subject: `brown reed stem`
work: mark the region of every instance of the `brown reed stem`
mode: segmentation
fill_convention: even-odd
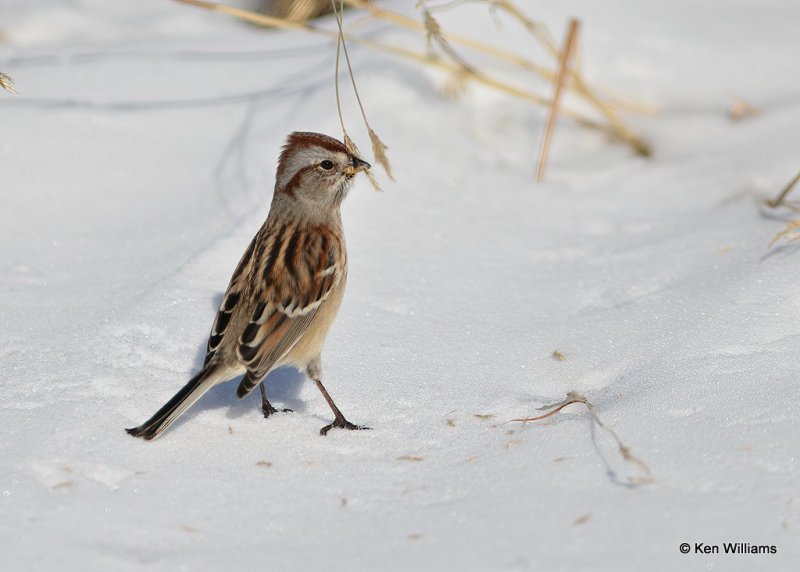
[[[415,61],[453,73],[460,73],[475,82],[497,89],[515,97],[548,107],[551,101],[546,98],[491,77],[475,70],[465,70],[460,66],[411,50],[386,44],[358,36],[343,34],[346,40],[380,51]],[[260,26],[279,29],[301,30],[328,37],[338,40],[338,31],[329,30],[304,22],[294,22],[205,0],[175,0],[173,1],[227,14]],[[636,151],[647,146],[628,130],[622,132],[613,125],[605,125],[567,108],[561,107],[560,114],[571,119],[584,126],[604,132],[614,139],[631,145]]]
[[[800,172],[798,172],[786,185],[775,199],[765,201],[767,205],[773,208],[779,207],[785,200],[795,186],[800,180]]]
[[[561,57],[559,71],[555,82],[554,93],[549,110],[540,150],[537,172],[536,177],[537,182],[543,181],[547,164],[552,137],[557,119],[560,99],[570,60],[580,27],[580,22],[576,19],[571,19],[569,25],[567,36]]]

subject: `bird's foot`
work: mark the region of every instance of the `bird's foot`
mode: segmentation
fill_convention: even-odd
[[[262,405],[262,412],[265,419],[268,419],[272,414],[281,412],[286,413],[290,413],[294,411],[288,408],[284,409],[277,409],[271,405],[268,406]]]
[[[364,426],[356,425],[348,421],[344,417],[340,417],[335,419],[331,424],[327,425],[320,430],[320,435],[326,435],[330,429],[335,428],[339,428],[351,430],[370,430],[370,427]]]

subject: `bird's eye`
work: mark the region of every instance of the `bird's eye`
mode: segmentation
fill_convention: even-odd
[[[320,163],[320,167],[325,170],[329,170],[333,169],[334,165],[334,163],[330,160],[324,160]]]

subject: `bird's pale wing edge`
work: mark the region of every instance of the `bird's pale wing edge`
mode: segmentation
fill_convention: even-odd
[[[257,304],[249,323],[244,329],[239,339],[237,354],[242,364],[246,367],[248,372],[237,392],[240,396],[249,392],[260,382],[279,361],[287,355],[313,325],[319,311],[340,279],[339,274],[320,272],[315,275],[310,283],[300,290],[293,292],[290,298],[281,303],[277,302],[273,299],[261,301]]]
[[[247,373],[241,383],[237,392],[240,397],[250,392],[269,372],[280,360],[286,356],[312,326],[319,310],[319,306],[327,296],[329,290],[319,302],[304,313],[296,314],[292,317],[278,308],[274,308],[269,316],[265,319],[250,322],[242,335],[237,352],[240,359],[247,369]],[[255,334],[251,333],[256,330]]]

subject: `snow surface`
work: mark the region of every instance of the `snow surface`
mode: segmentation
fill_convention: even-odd
[[[662,106],[662,113],[630,119],[656,148],[648,161],[564,119],[558,126],[546,185],[532,184],[544,110],[477,87],[455,104],[437,94],[438,76],[409,63],[353,45],[351,53],[370,120],[389,146],[398,181],[376,195],[360,180],[344,206],[350,257],[349,293],[324,351],[325,383],[346,416],[373,431],[317,433],[332,417],[318,391],[294,371],[275,372],[267,383],[274,403],[295,411],[264,421],[255,394],[239,402],[232,383],[216,387],[161,439],[145,443],[122,432],[150,415],[197,370],[216,304],[241,253],[267,213],[278,149],[290,130],[314,130],[340,136],[333,100],[331,42],[299,33],[264,32],[215,14],[164,1],[6,0],[0,5],[0,70],[14,76],[20,95],[0,94],[0,326],[0,570],[800,570],[798,464],[800,344],[799,246],[766,247],[786,219],[759,206],[798,169],[800,4],[791,0],[523,3],[560,37],[570,15],[583,19],[582,66],[594,84]],[[653,470],[654,484],[633,486],[641,471],[621,459],[612,440],[575,404],[541,424],[504,424],[574,390],[587,394],[601,419]],[[467,4],[440,15],[444,25],[537,56],[529,36],[506,18],[498,33],[482,5]],[[680,542],[774,544],[776,555],[681,555]],[[359,23],[364,34],[421,48],[424,42],[379,23]],[[759,108],[761,115],[734,123],[726,111],[739,98]],[[348,90],[346,120],[361,148],[369,148]],[[413,14],[413,2],[390,2],[393,8]]]

